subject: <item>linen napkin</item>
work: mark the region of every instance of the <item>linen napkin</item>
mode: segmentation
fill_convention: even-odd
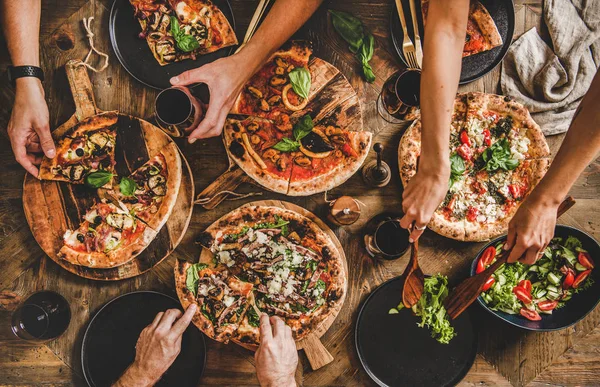
[[[503,94],[510,96],[525,105],[547,136],[565,132],[568,128],[576,108],[587,91],[600,63],[600,0],[545,0],[543,14],[552,42],[552,48],[542,40],[535,27],[524,34],[511,45],[504,60],[501,75],[501,87]]]

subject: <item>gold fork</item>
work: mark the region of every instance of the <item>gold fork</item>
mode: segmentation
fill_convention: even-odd
[[[398,13],[401,25],[403,30],[404,36],[402,48],[403,53],[409,67],[412,68],[419,68],[419,65],[417,59],[415,46],[414,45],[408,34],[404,12],[402,4],[402,0],[395,0],[396,6]]]

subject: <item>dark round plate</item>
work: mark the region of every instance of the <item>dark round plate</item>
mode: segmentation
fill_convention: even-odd
[[[461,74],[459,84],[465,84],[471,82],[481,77],[489,72],[501,62],[511,44],[515,25],[514,5],[512,0],[479,0],[486,8],[494,20],[496,24],[503,41],[503,45],[482,53],[463,58],[462,64]],[[404,64],[408,66],[402,52],[403,32],[395,6],[391,15],[390,23],[391,35],[394,46],[400,58]],[[410,15],[409,0],[402,0],[404,7],[407,25],[407,30],[414,44],[414,38],[412,22]],[[420,1],[415,1],[418,15],[417,18],[422,43],[424,40],[424,36],[420,5]]]
[[[448,344],[441,344],[431,337],[429,329],[417,327],[419,319],[412,314],[410,310],[403,309],[397,314],[388,314],[389,309],[396,306],[401,300],[403,281],[400,276],[382,284],[370,294],[359,311],[355,332],[355,343],[359,358],[365,370],[376,383],[381,386],[449,386],[457,384],[467,373],[475,360],[478,342],[476,330],[468,310],[451,323],[458,335]]]
[[[236,46],[228,47],[206,55],[200,55],[194,60],[188,59],[162,66],[155,59],[145,39],[141,39],[137,36],[142,29],[134,15],[133,8],[128,0],[115,0],[112,6],[109,18],[109,32],[112,46],[117,58],[126,71],[137,80],[146,85],[158,89],[170,88],[170,78],[185,71],[199,67],[223,57],[230,56]],[[214,0],[213,2],[223,13],[235,31],[235,23],[231,7],[228,0]]]
[[[480,296],[477,301],[483,308],[497,317],[513,325],[527,330],[538,331],[552,331],[566,328],[576,323],[585,317],[597,306],[600,301],[600,270],[596,267],[591,274],[594,281],[593,285],[588,289],[580,293],[576,294],[561,308],[553,311],[552,315],[540,314],[543,320],[537,321],[531,321],[520,315],[513,315],[499,311],[491,311]],[[555,231],[555,236],[565,238],[571,235],[576,237],[582,242],[583,246],[591,255],[595,262],[600,262],[600,244],[590,235],[578,229],[564,225],[557,225]],[[484,250],[488,247],[506,239],[505,235],[492,240],[481,249],[472,263],[471,268],[471,275],[475,275],[477,262]]]
[[[140,333],[145,327],[151,323],[158,312],[173,308],[181,309],[180,303],[171,297],[160,293],[148,291],[142,291],[125,294],[114,299],[103,306],[91,320],[84,334],[81,357],[84,376],[89,386],[108,386],[115,382],[133,361],[135,357],[135,346]],[[203,335],[194,325],[190,325],[183,335],[181,352],[156,386],[196,386],[204,370],[206,358],[206,349]]]

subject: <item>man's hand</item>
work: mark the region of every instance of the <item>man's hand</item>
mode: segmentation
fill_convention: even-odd
[[[439,165],[437,171],[430,173],[424,169],[418,171],[409,182],[403,193],[402,204],[404,215],[400,222],[401,227],[408,229],[412,228],[409,240],[411,243],[417,240],[423,232],[425,227],[429,222],[434,212],[444,198],[448,190],[449,172],[449,168]]]
[[[294,375],[298,362],[298,357],[295,343],[292,336],[291,328],[284,323],[280,318],[274,316],[270,318],[267,314],[262,314],[260,320],[260,345],[255,354],[256,369],[259,382],[263,387],[268,386],[296,386]]]
[[[227,116],[246,81],[253,75],[249,71],[241,53],[226,58],[222,58],[198,68],[184,72],[175,77],[171,78],[171,84],[175,86],[186,86],[198,83],[206,83],[210,92],[210,100],[207,112],[202,121],[196,120],[187,131],[191,131],[188,141],[192,143],[199,139],[217,136],[221,133]]]
[[[525,200],[509,223],[509,227],[507,241],[504,246],[505,250],[513,249],[508,259],[508,262],[515,262],[524,254],[526,255],[521,262],[528,264],[533,264],[540,258],[544,250],[554,236],[557,217],[557,210],[560,203],[548,202],[536,196],[535,191]]]
[[[182,336],[192,319],[197,309],[196,304],[191,304],[183,315],[178,309],[172,309],[158,313],[153,322],[142,331],[136,345],[136,359],[114,386],[150,386],[155,384],[172,364],[180,352]]]
[[[41,82],[36,78],[27,77],[17,79],[17,85],[14,105],[8,127],[8,133],[16,160],[33,176],[38,177],[38,170],[36,166],[40,164],[42,151],[47,157],[52,158],[56,155],[56,151],[49,127],[49,114]]]

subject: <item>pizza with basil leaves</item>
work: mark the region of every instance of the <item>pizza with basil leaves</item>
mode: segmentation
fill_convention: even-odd
[[[520,204],[543,177],[550,163],[548,146],[539,126],[534,122],[526,108],[508,97],[474,92],[458,95],[455,101],[450,137],[450,156],[451,176],[446,197],[435,212],[428,226],[437,233],[455,239],[469,241],[487,240],[502,234],[507,230],[509,222]],[[399,167],[402,181],[405,187],[417,171],[421,145],[421,120],[417,119],[407,130],[399,145]]]
[[[193,321],[203,332],[213,339],[224,342],[232,341],[251,349],[256,349],[260,342],[259,327],[259,314],[279,315],[291,328],[296,342],[321,326],[326,319],[341,308],[346,290],[346,275],[342,258],[330,237],[309,219],[295,212],[277,207],[261,206],[243,206],[221,218],[207,229],[198,240],[211,254],[202,254],[199,263],[193,264],[186,261],[178,261],[175,268],[176,290],[184,308],[195,302],[199,306]]]
[[[161,66],[186,59],[196,59],[197,55],[207,54],[238,43],[235,33],[224,14],[210,0],[129,0],[134,9],[134,14],[142,29],[138,36],[146,40],[155,58]]]
[[[181,161],[178,149],[174,143],[169,143],[155,156],[127,177],[118,178],[114,173],[105,170],[93,172],[84,177],[86,184],[91,188],[99,188],[98,195],[102,199],[88,210],[76,230],[67,230],[63,237],[63,246],[59,252],[59,257],[73,264],[95,268],[110,268],[122,265],[130,261],[148,246],[168,219],[177,198],[181,181]],[[110,181],[120,180],[114,187],[110,187]]]

